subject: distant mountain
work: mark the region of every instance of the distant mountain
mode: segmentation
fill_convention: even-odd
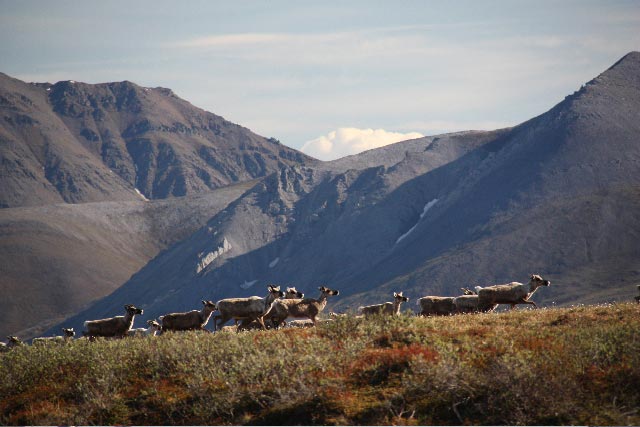
[[[276,140],[262,137],[245,128],[198,108],[179,98],[170,89],[141,87],[129,82],[88,84],[71,81],[29,84],[0,73],[0,207],[34,206],[65,202],[70,203],[140,200],[142,196],[152,199],[189,195],[268,175],[283,166],[300,165],[314,160],[297,151],[282,145]]]
[[[404,142],[332,162],[314,165],[285,167],[257,183],[253,188],[209,220],[206,226],[154,259],[115,292],[63,324],[80,327],[82,320],[119,313],[124,302],[144,306],[147,319],[168,311],[197,308],[200,300],[265,293],[266,284],[294,285],[309,295],[316,295],[318,286],[325,283],[342,291],[332,306],[338,309],[354,309],[361,304],[389,300],[393,291],[402,291],[414,301],[425,294],[456,295],[460,287],[515,280],[524,281],[534,272],[552,280],[552,287],[540,291],[534,298],[545,305],[630,299],[640,274],[640,53],[633,52],[546,113],[515,127],[491,132],[465,132]]]

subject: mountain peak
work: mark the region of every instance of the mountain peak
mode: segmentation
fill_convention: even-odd
[[[572,111],[573,117],[590,117],[595,114],[602,120],[604,114],[614,121],[616,116],[624,116],[626,111],[636,111],[640,101],[640,52],[632,51],[624,56],[601,74],[589,81],[573,93],[565,97],[565,101],[555,106],[551,111],[562,112]]]
[[[587,84],[588,85],[598,84],[633,87],[634,88],[640,88],[640,52],[632,51],[624,56],[609,68]]]
[[[610,70],[619,68],[620,67],[629,67],[627,66],[638,67],[640,64],[640,52],[636,51],[631,51],[615,63],[605,71],[605,73]]]
[[[4,144],[0,152],[1,156],[17,159],[10,166],[14,179],[4,180],[0,200],[0,207],[12,207],[65,201],[75,203],[109,200],[138,200],[137,190],[151,200],[200,193],[238,182],[266,176],[280,169],[282,165],[296,165],[311,161],[309,157],[291,148],[274,144],[269,140],[223,118],[196,107],[175,95],[170,89],[142,87],[128,80],[96,84],[67,80],[54,83],[27,83],[0,73],[0,104],[7,109],[0,127],[0,134],[11,136],[13,144]]]

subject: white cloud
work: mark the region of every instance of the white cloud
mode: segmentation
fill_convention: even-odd
[[[415,132],[404,133],[394,132],[390,132],[383,129],[374,129],[340,128],[307,142],[302,146],[301,151],[307,154],[322,160],[332,160],[346,156],[359,153],[367,150],[381,147],[393,143],[410,139],[420,138],[425,135]]]

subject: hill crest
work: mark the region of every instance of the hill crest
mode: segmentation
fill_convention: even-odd
[[[235,183],[268,175],[284,165],[314,163],[313,159],[270,138],[264,138],[241,126],[198,108],[176,96],[170,89],[141,87],[128,81],[96,84],[67,81],[29,84],[2,74],[0,78],[0,112],[5,118],[0,124],[1,156],[5,159],[2,172],[4,177],[0,190],[0,207],[31,206],[62,202],[77,203],[116,200],[140,200],[139,192],[150,200],[195,194]]]

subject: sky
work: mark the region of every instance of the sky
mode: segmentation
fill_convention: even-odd
[[[66,79],[94,83],[128,80],[145,87],[167,87],[194,105],[318,158],[328,160],[405,139],[469,129],[495,129],[515,125],[543,113],[629,52],[640,49],[640,1],[332,1],[173,1],[153,0],[127,1],[62,0],[58,1],[0,0],[0,71],[27,82],[54,82]]]

